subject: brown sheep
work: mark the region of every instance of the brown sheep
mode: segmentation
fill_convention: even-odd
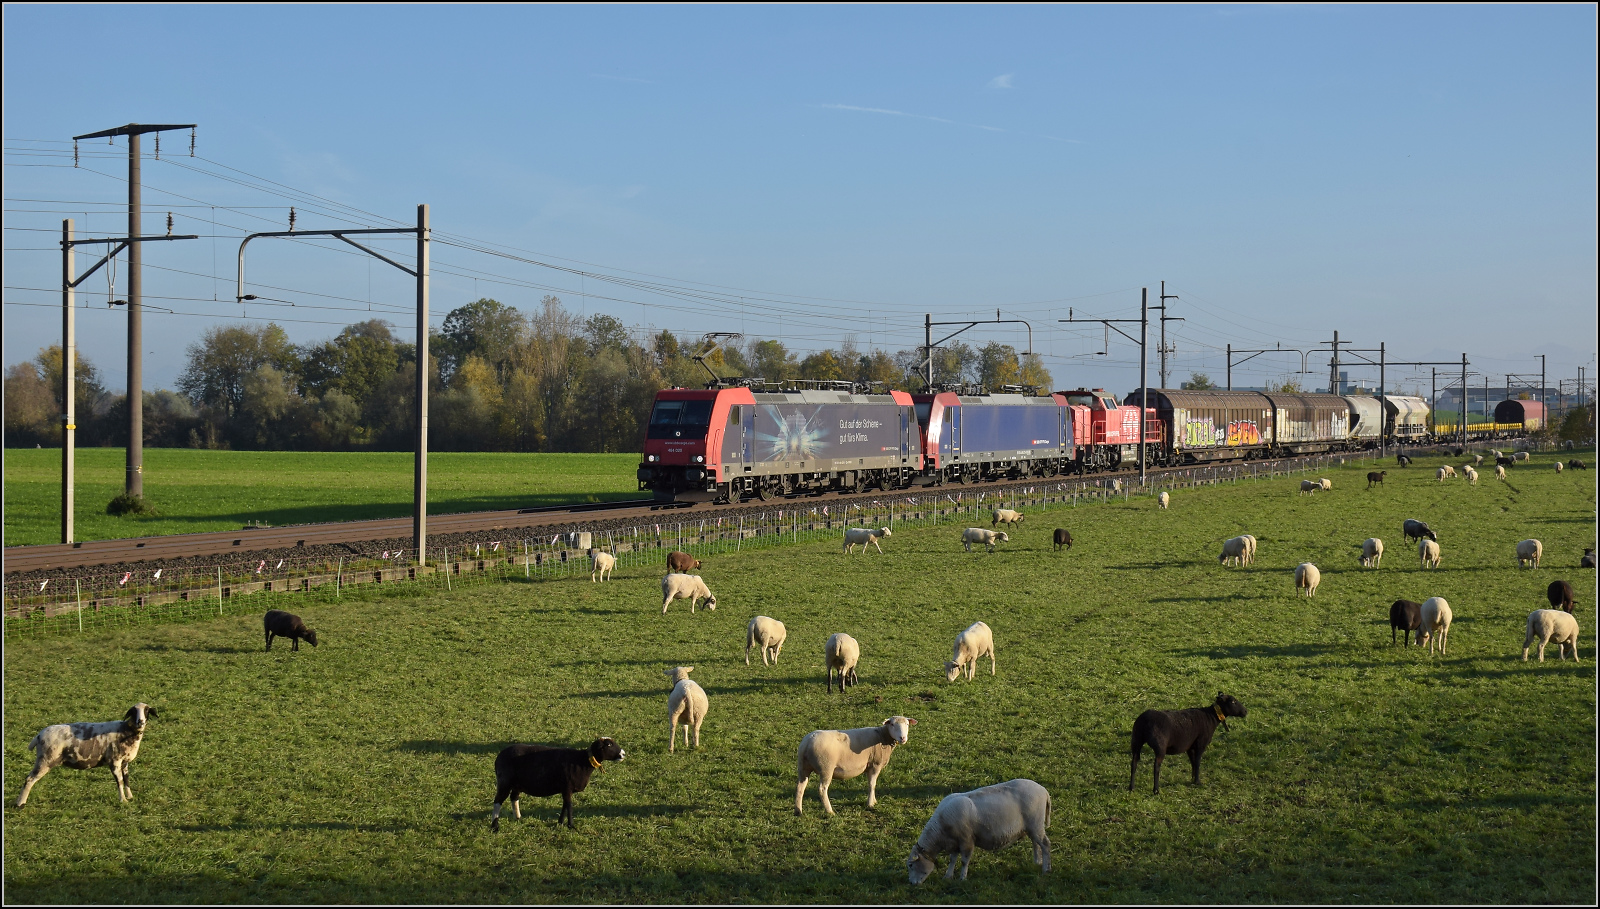
[[[670,573],[686,573],[692,570],[697,570],[701,568],[702,562],[685,552],[673,551],[667,555],[667,565]]]

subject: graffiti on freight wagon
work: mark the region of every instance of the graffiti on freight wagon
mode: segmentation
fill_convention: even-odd
[[[1189,419],[1182,425],[1184,446],[1192,448],[1199,447],[1242,446],[1261,444],[1261,433],[1255,421],[1247,420],[1232,421],[1223,426],[1217,426],[1209,419]]]

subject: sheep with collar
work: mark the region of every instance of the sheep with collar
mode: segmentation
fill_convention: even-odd
[[[961,879],[965,881],[975,847],[995,852],[1027,835],[1034,847],[1034,860],[1046,874],[1050,871],[1050,842],[1047,834],[1051,813],[1051,796],[1043,786],[1030,779],[1015,779],[1010,781],[948,796],[941,801],[913,846],[907,864],[911,884],[920,884],[937,870],[936,859],[943,854],[952,855],[945,877],[952,879],[959,865]]]
[[[74,769],[91,769],[108,764],[117,785],[120,800],[125,802],[133,798],[129,778],[131,764],[137,756],[148,719],[158,715],[156,709],[142,702],[131,707],[120,721],[52,725],[39,732],[28,745],[36,754],[35,769],[27,776],[16,806],[24,806],[35,783],[54,768],[64,766]]]
[[[886,719],[878,726],[844,730],[816,730],[806,735],[799,746],[797,760],[796,815],[802,815],[803,795],[812,773],[816,774],[819,782],[818,793],[826,815],[834,815],[828,793],[833,778],[850,779],[866,772],[869,784],[868,808],[877,805],[875,789],[877,779],[889,762],[895,747],[905,744],[909,737],[909,728],[918,722],[914,719],[898,715]]]
[[[1246,718],[1247,710],[1235,697],[1219,692],[1213,703],[1207,707],[1168,711],[1151,709],[1141,713],[1134,723],[1131,740],[1131,766],[1128,790],[1132,791],[1136,779],[1137,767],[1143,747],[1148,744],[1154,753],[1153,792],[1159,794],[1159,774],[1163,760],[1167,754],[1188,753],[1193,773],[1192,785],[1200,786],[1200,769],[1201,759],[1220,723],[1227,730],[1226,717]]]
[[[538,797],[561,795],[564,803],[556,823],[565,822],[570,830],[573,826],[573,796],[587,787],[594,772],[603,770],[602,762],[625,760],[626,752],[611,737],[599,737],[586,749],[562,748],[536,744],[513,744],[500,751],[495,760],[497,790],[492,813],[491,831],[497,831],[502,805],[508,796],[511,800],[514,817],[521,820],[520,795],[524,793]]]

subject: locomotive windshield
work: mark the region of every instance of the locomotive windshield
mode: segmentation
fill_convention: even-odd
[[[1069,405],[1093,407],[1094,401],[1094,396],[1087,394],[1067,394],[1066,398]]]
[[[926,427],[930,418],[931,412],[931,402],[915,403],[915,411],[917,420],[920,426]]]
[[[692,400],[687,401],[658,401],[651,415],[647,435],[648,439],[668,439],[704,436],[709,428],[712,400]]]

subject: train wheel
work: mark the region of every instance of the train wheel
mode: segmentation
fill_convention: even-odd
[[[771,488],[764,484],[757,489],[757,498],[763,502],[768,502],[773,498],[773,494]]]

